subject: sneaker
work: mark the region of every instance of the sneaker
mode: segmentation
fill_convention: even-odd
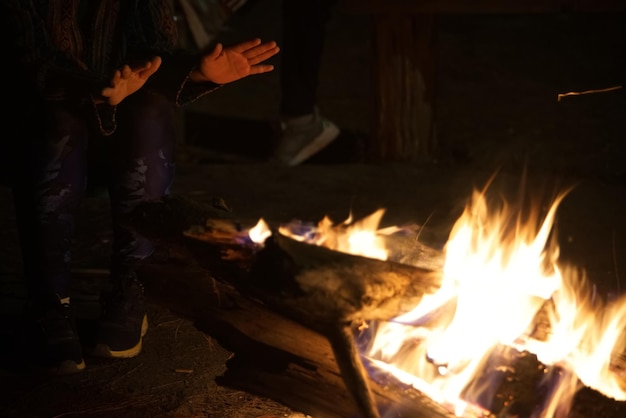
[[[112,291],[106,293],[103,298],[103,312],[96,338],[96,343],[93,353],[96,356],[108,358],[131,358],[137,356],[142,351],[142,340],[148,330],[148,325],[143,288],[135,273],[131,272],[126,274],[115,287]]]
[[[53,374],[72,374],[86,369],[82,353],[82,346],[76,330],[75,321],[69,303],[55,302],[54,306],[46,310],[35,319],[37,336],[36,347],[34,353],[37,357],[36,363]]]
[[[274,159],[289,166],[295,166],[300,164],[319,152],[333,141],[339,136],[340,130],[334,123],[320,115],[317,110],[313,114],[287,120],[283,121],[283,129],[279,144],[274,153]]]

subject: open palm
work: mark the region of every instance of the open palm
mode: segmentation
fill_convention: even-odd
[[[106,99],[107,103],[111,105],[116,105],[122,102],[125,98],[139,90],[146,82],[158,69],[163,61],[158,56],[146,62],[131,68],[129,65],[125,65],[120,69],[115,71],[109,86],[102,89],[101,96]]]
[[[226,84],[254,74],[258,74],[268,72],[274,69],[273,65],[265,64],[261,63],[278,53],[279,49],[274,41],[262,43],[260,39],[253,39],[233,46],[225,47],[221,44],[217,44],[212,52],[202,57],[199,70],[202,76],[208,80],[218,84]]]

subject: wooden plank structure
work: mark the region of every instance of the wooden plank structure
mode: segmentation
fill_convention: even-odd
[[[370,155],[373,160],[416,162],[432,160],[438,144],[437,139],[435,99],[436,95],[436,32],[437,16],[443,14],[520,14],[574,12],[592,13],[599,12],[626,12],[626,1],[616,0],[342,0],[342,7],[347,13],[372,14],[374,31],[373,37],[374,89],[375,100]]]

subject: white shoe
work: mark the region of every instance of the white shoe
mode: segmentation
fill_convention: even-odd
[[[274,152],[273,159],[289,166],[295,166],[300,164],[322,150],[338,137],[340,133],[340,129],[331,121],[321,116],[317,111],[313,114],[283,121],[282,134],[278,145]]]

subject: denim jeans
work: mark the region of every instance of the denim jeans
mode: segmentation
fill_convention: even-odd
[[[121,220],[142,201],[160,198],[169,194],[174,175],[174,149],[176,141],[176,128],[173,105],[164,98],[149,92],[140,91],[124,100],[116,109],[117,128],[111,136],[102,136],[95,121],[92,103],[47,102],[33,108],[18,140],[24,144],[16,157],[22,158],[13,188],[17,222],[27,288],[33,300],[49,300],[51,293],[61,298],[69,296],[72,242],[75,226],[75,218],[88,183],[96,178],[108,189],[112,222],[113,239],[111,261],[112,269],[130,260],[149,256],[154,249],[151,243],[126,227]]]

